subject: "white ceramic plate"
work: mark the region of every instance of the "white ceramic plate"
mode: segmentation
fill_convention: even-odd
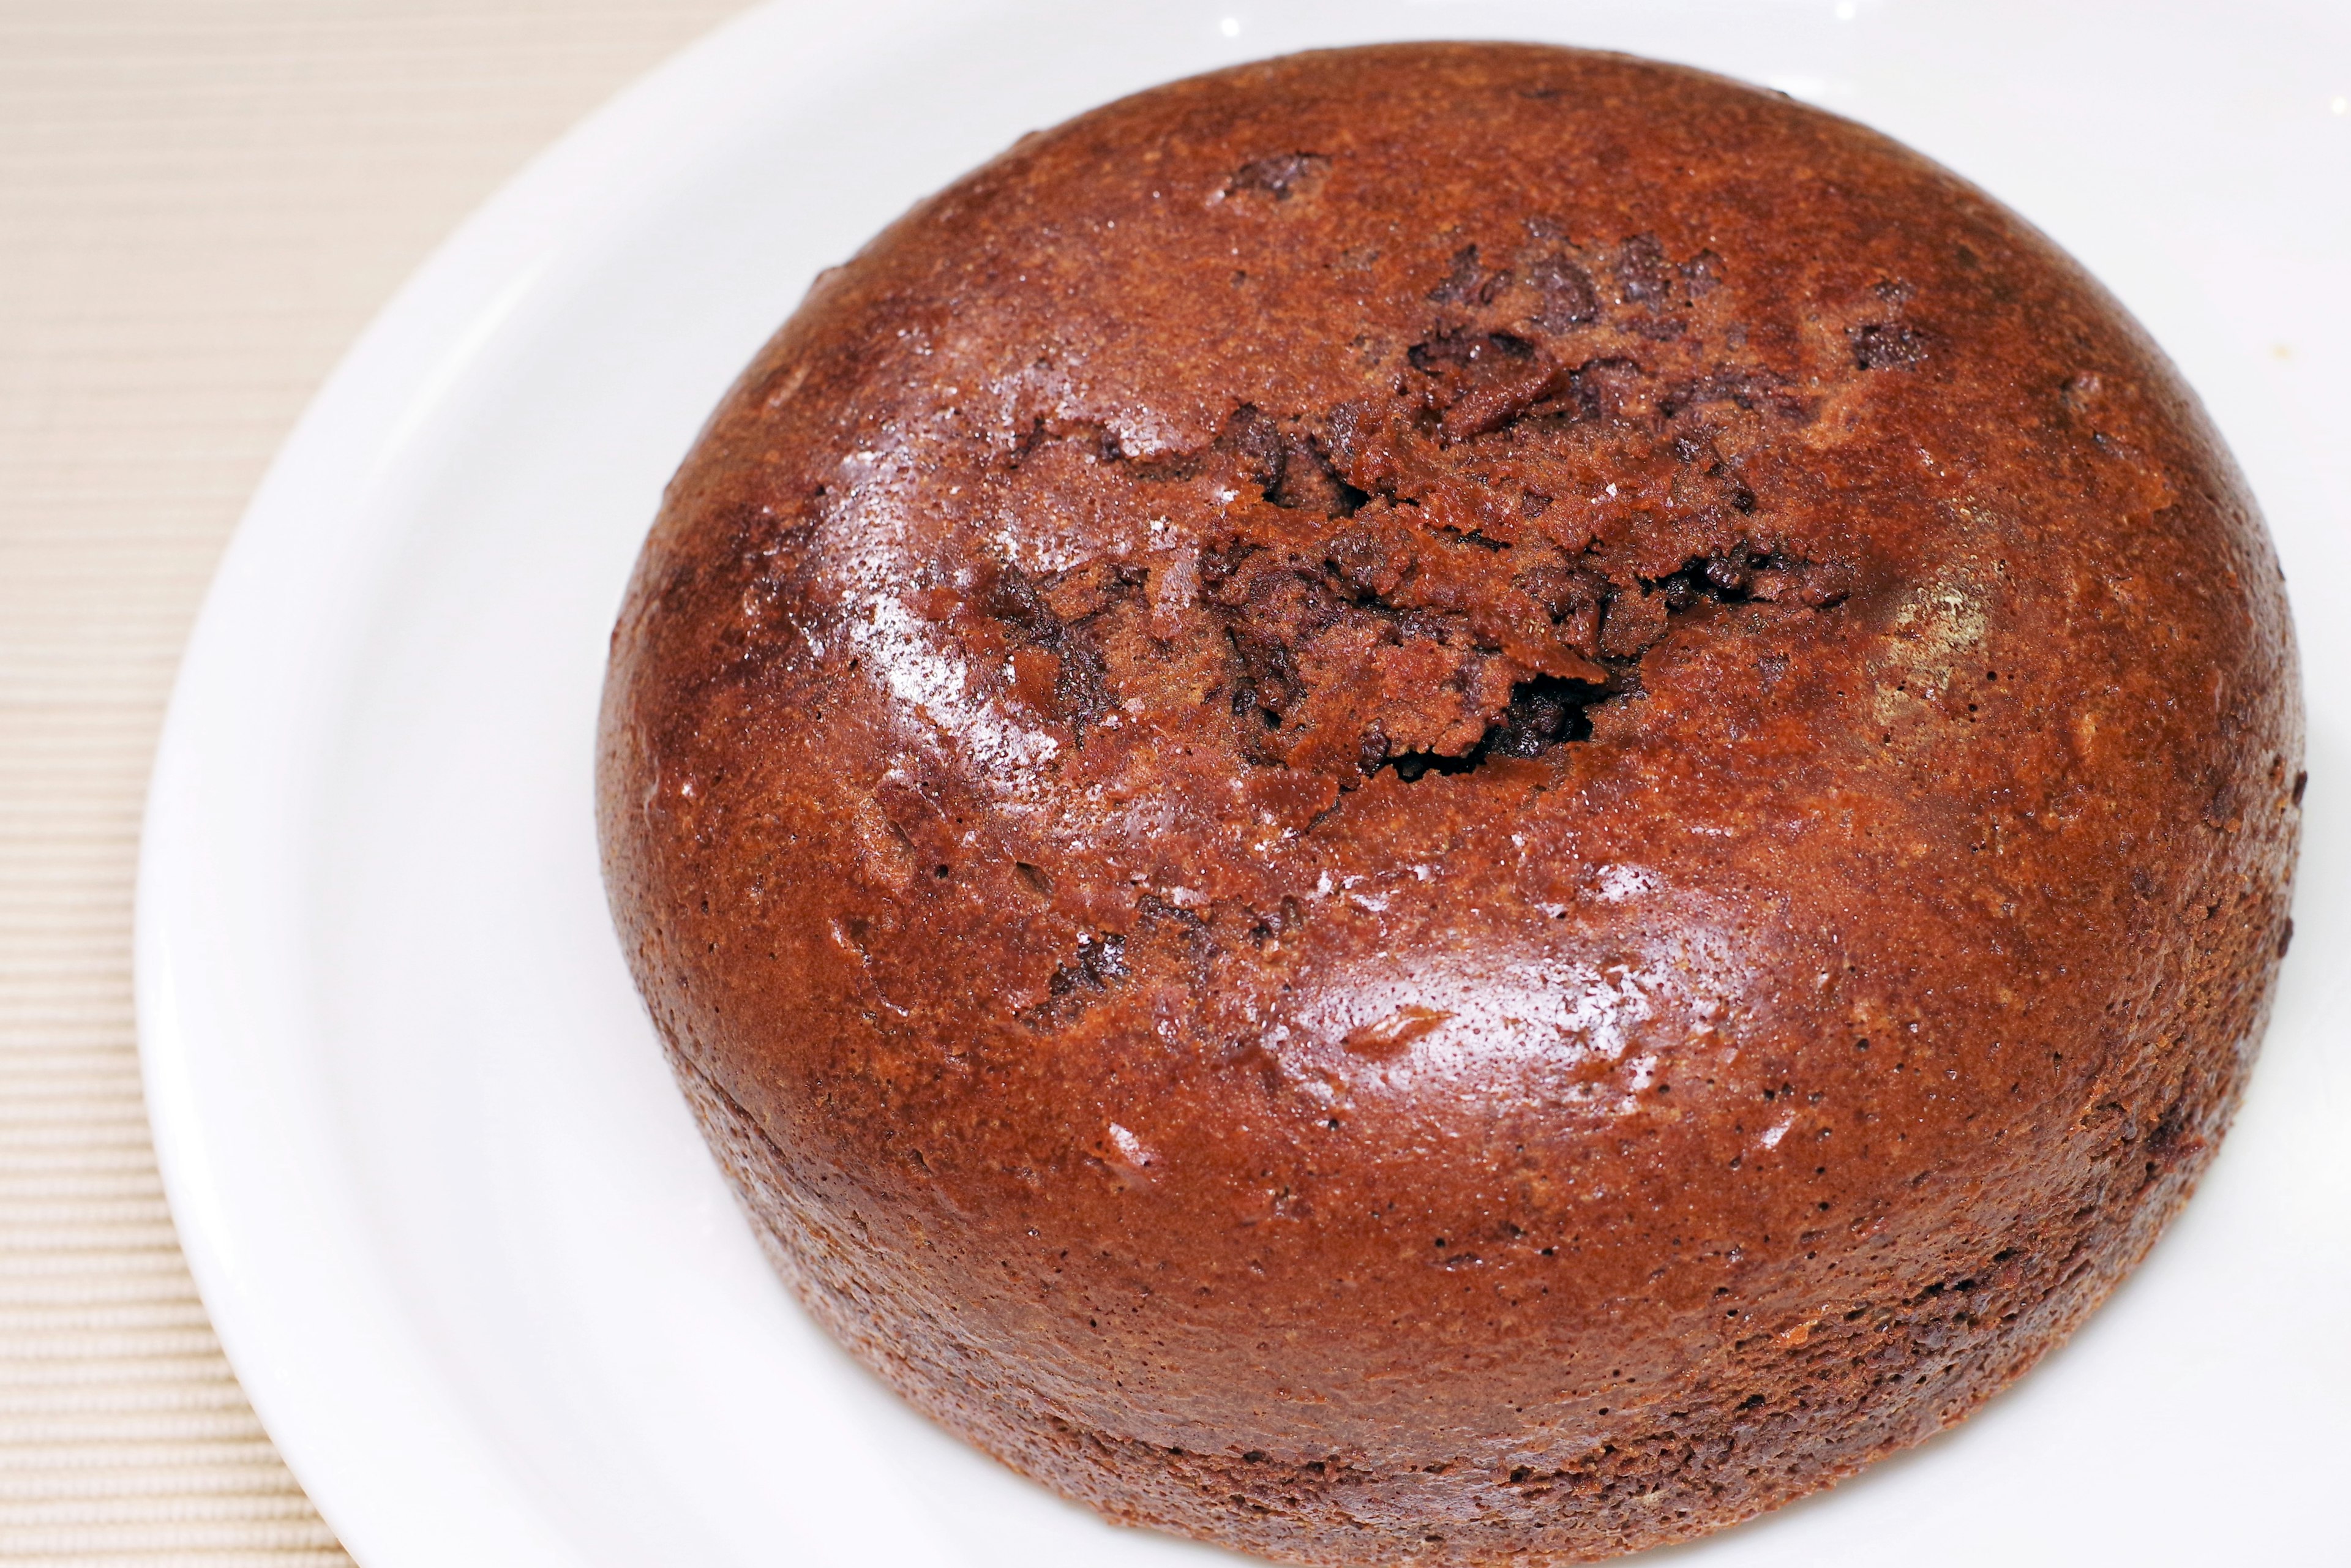
[[[609,623],[660,487],[720,392],[823,265],[1020,132],[1157,80],[1295,47],[1405,36],[1515,36],[1621,47],[1773,84],[1880,126],[1970,174],[2053,232],[2132,304],[2201,389],[2269,507],[2301,614],[2313,727],[2300,934],[2251,1102],[2198,1201],[2147,1268],[2069,1348],[1964,1427],[1830,1494],[1683,1552],[1716,1564],[2317,1563],[2351,1552],[2332,1511],[2351,1459],[2351,637],[2330,595],[2351,578],[2341,519],[2351,485],[2351,12],[2342,8],[1853,0],[1788,3],[935,5],[874,1],[762,11],[679,58],[543,157],[442,250],[360,341],[287,446],[223,566],[182,673],[153,785],[139,899],[140,1012],[150,1100],[172,1207],[205,1301],[258,1411],[328,1519],[367,1567],[810,1563],[1143,1564],[1217,1554],[1096,1523],[934,1432],[829,1346],[771,1281],[664,1067],[607,925],[590,831],[590,738]]]

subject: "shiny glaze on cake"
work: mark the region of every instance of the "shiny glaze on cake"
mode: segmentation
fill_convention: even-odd
[[[1877,134],[1771,93],[1627,57],[1515,45],[1412,45],[1302,55],[1174,83],[1023,140],[831,270],[727,396],[669,491],[618,623],[601,737],[601,822],[614,915],[680,1079],[785,1278],[830,1331],[916,1406],[1006,1462],[1109,1515],[1301,1563],[1582,1561],[1694,1535],[1784,1502],[1958,1420],[2064,1337],[2137,1260],[2191,1188],[2239,1101],[2285,942],[2303,741],[2280,569],[2241,478],[2177,372],[2080,267],[1984,193]]]

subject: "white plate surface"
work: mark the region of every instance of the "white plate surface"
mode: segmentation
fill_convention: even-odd
[[[183,668],[155,777],[139,896],[140,1012],[150,1100],[175,1216],[216,1325],[268,1429],[365,1568],[772,1563],[1206,1564],[1217,1553],[1096,1523],[935,1433],[829,1346],[770,1280],[664,1067],[607,925],[591,837],[590,738],[609,623],[660,487],[723,388],[825,263],[1019,133],[1159,79],[1298,47],[1407,36],[1517,36],[1625,47],[1770,83],[1882,127],[1973,177],[2053,233],[2125,297],[2199,387],[2268,507],[2300,613],[2313,728],[2298,939],[2252,1098],[2200,1197],[2145,1270],[2070,1347],[1962,1428],[1830,1494],[1673,1555],[1706,1564],[2296,1563],[2351,1561],[2335,1507],[2351,1464],[2351,620],[2329,598],[2351,580],[2351,9],[1972,0],[1628,0],[1620,4],[865,4],[767,9],[694,49],[599,115],[525,173],[438,254],[356,347],[280,456],[223,567]]]

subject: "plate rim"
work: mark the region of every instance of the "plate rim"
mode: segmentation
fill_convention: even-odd
[[[254,998],[221,982],[231,919],[212,871],[221,851],[253,848],[223,829],[225,810],[252,817],[273,796],[298,803],[304,792],[238,751],[270,727],[229,722],[254,705],[252,682],[289,681],[284,634],[301,630],[284,587],[365,547],[366,498],[563,256],[592,242],[732,124],[726,110],[781,57],[812,69],[917,0],[869,0],[853,13],[804,0],[768,0],[709,30],[625,85],[504,180],[425,256],[344,351],[278,446],[217,561],[180,656],[147,779],[131,911],[134,1019],[143,1095],[162,1185],[180,1246],[214,1333],[264,1430],[344,1550],[361,1563],[584,1567],[592,1559],[543,1516],[430,1372],[433,1359],[367,1256],[334,1222],[358,1208],[355,1196],[310,1185],[318,1171],[276,1149],[261,1155],[278,1180],[255,1173],[254,1125],[266,1123],[295,1142],[320,1131],[291,1123]],[[289,1241],[308,1242],[331,1261],[265,1273],[256,1260],[285,1256]],[[246,1111],[237,1158],[224,1159],[216,1108],[232,1102]]]

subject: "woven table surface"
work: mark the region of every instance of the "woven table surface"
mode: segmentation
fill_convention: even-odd
[[[741,6],[729,0],[0,0],[0,1563],[213,1565],[349,1563],[256,1421],[214,1337],[180,1252],[158,1178],[141,1095],[131,1008],[131,891],[145,778],[177,658],[215,560],[273,452],[343,349],[427,251],[535,152],[623,85]]]

